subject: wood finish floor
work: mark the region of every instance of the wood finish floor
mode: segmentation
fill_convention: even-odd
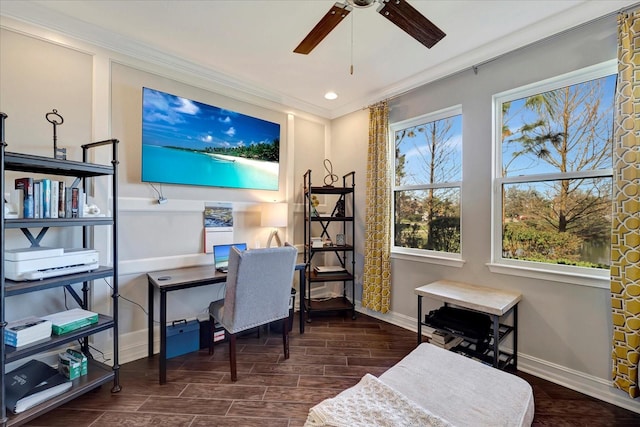
[[[360,314],[355,321],[348,317],[316,317],[303,334],[299,335],[297,318],[291,336],[289,360],[283,360],[281,334],[249,335],[238,339],[238,381],[234,385],[230,380],[226,343],[217,346],[213,357],[205,350],[169,360],[168,383],[162,386],[158,384],[158,357],[146,358],[122,365],[120,374],[122,389],[120,393],[112,394],[108,384],[32,421],[29,426],[111,427],[116,426],[156,426],[177,427],[232,426],[297,427],[303,425],[310,407],[354,384],[366,373],[380,375],[412,350],[415,346],[415,333]],[[597,400],[524,373],[517,373],[532,385],[535,394],[535,426],[640,426],[640,415]]]

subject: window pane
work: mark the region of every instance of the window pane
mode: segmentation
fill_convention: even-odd
[[[394,246],[454,253],[460,253],[460,188],[444,188],[443,189],[396,191],[394,197],[395,227]]]
[[[612,181],[610,178],[563,180],[517,184],[504,184],[503,189],[503,237],[502,248],[503,258],[509,258],[556,264],[565,264],[596,268],[609,268],[610,262],[611,196]]]
[[[612,140],[616,75],[612,75],[507,102],[502,104],[502,176],[512,176],[547,173],[559,173],[612,168]]]
[[[401,186],[452,182],[461,180],[462,170],[461,154],[462,148],[462,115],[454,116],[399,130],[395,132],[395,186]]]

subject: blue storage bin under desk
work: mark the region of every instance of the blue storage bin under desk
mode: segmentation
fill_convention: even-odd
[[[166,331],[167,339],[166,345],[167,359],[168,359],[199,350],[200,346],[200,339],[199,322],[196,320],[187,321],[185,320],[173,321],[172,325],[166,326]]]

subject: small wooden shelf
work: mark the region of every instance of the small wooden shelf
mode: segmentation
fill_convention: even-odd
[[[64,344],[73,342],[79,339],[96,333],[102,331],[110,329],[114,326],[114,319],[105,315],[99,314],[97,323],[79,329],[62,335],[52,335],[47,339],[25,346],[17,348],[5,345],[5,362],[7,363],[28,357],[60,346]]]
[[[351,311],[353,307],[351,302],[347,298],[343,297],[337,297],[333,298],[320,300],[309,300],[305,301],[305,309],[309,311],[320,311],[324,312],[337,311]]]
[[[99,279],[113,276],[114,271],[113,267],[101,266],[95,270],[88,272],[71,274],[52,278],[30,281],[13,281],[5,278],[5,295],[8,297],[57,287],[66,286],[87,281],[91,281]]]
[[[518,304],[522,297],[520,293],[445,280],[441,280],[416,288],[414,292],[418,297],[418,344],[422,343],[422,325],[428,326],[465,339],[462,343],[451,350],[475,359],[489,365],[500,369],[517,368],[518,339],[517,335],[518,315]],[[432,298],[463,309],[487,314],[491,320],[492,325],[486,337],[479,339],[475,339],[435,325],[429,322],[429,314],[422,319],[422,297]],[[512,337],[512,352],[501,350],[500,345],[508,336]],[[512,315],[512,325],[499,322],[505,317]]]
[[[109,217],[85,217],[81,218],[48,218],[26,219],[22,218],[18,219],[5,219],[5,228],[9,229],[45,227],[75,227],[90,226],[113,225],[113,218]]]
[[[312,186],[311,169],[303,175],[304,187],[304,262],[306,266],[305,283],[301,283],[301,318],[310,323],[313,314],[319,312],[350,311],[355,320],[355,242],[355,171],[342,176],[342,186]],[[341,267],[344,271],[337,273],[318,274],[313,268],[319,265],[333,265]],[[333,245],[318,247],[312,247],[313,236],[336,243],[338,233],[345,239],[340,239],[341,245]],[[317,196],[323,196],[325,205],[328,209],[326,213],[317,214],[316,207],[318,200]],[[314,288],[329,294],[327,299],[312,299],[311,295]],[[328,284],[323,288],[318,285]],[[304,332],[303,325],[300,333]],[[337,288],[341,282],[341,289]]]
[[[73,380],[73,387],[68,391],[28,410],[16,415],[12,415],[7,411],[8,419],[7,426],[21,425],[34,419],[40,416],[44,413],[72,400],[106,383],[114,380],[115,374],[112,368],[99,362],[90,359],[88,362],[88,374]]]

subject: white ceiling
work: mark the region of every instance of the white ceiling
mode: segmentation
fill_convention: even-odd
[[[0,0],[0,14],[46,27],[87,42],[159,64],[168,64],[225,85],[284,105],[328,118],[335,118],[375,102],[480,63],[522,46],[632,5],[635,1],[621,0],[454,0],[408,0],[410,4],[443,30],[448,35],[431,49],[426,48],[376,12],[376,7],[355,10],[308,55],[294,54],[293,50],[336,1],[332,0],[179,0],[34,1]],[[338,100],[328,101],[322,97],[329,89],[339,94]],[[353,76],[349,71],[353,62]]]

